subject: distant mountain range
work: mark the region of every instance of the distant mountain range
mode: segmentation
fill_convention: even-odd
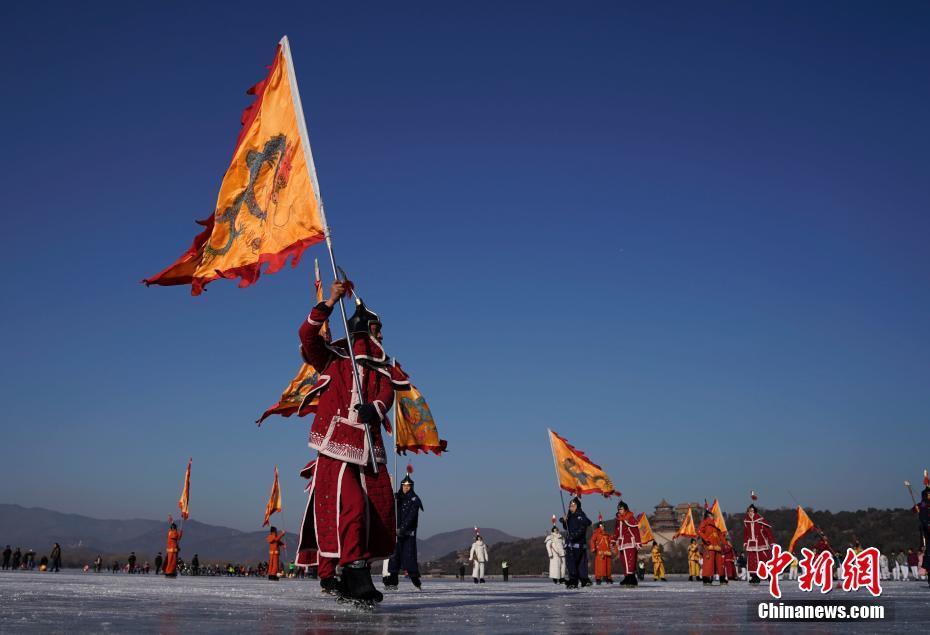
[[[108,562],[117,559],[124,563],[130,551],[135,551],[139,561],[152,560],[157,552],[164,552],[167,526],[165,521],[143,519],[121,520],[107,520],[9,504],[0,504],[0,548],[7,544],[25,551],[31,547],[39,556],[48,553],[55,541],[61,544],[65,566],[74,566],[92,561],[98,553]],[[216,562],[253,563],[267,558],[265,531],[247,532],[190,520],[185,522],[181,556],[185,560],[197,553],[202,563]],[[453,551],[468,548],[475,536],[471,528],[438,534],[424,540],[418,539],[419,559],[423,561],[438,558]],[[489,528],[480,530],[483,537],[490,545],[519,539],[498,530]],[[290,533],[288,556],[292,558],[297,536]]]

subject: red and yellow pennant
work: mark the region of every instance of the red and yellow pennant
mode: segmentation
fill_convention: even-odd
[[[672,538],[676,539],[680,537],[696,538],[698,534],[696,530],[690,505],[683,519],[679,529]]]
[[[714,519],[715,526],[726,535],[728,531],[718,500],[715,498],[711,509]]]
[[[548,430],[552,452],[560,487],[565,490],[577,495],[600,493],[606,497],[615,496],[620,496],[620,492],[614,489],[613,481],[600,467],[592,462],[582,451],[575,448],[563,438],[553,431]]]
[[[643,512],[637,517],[640,535],[640,544],[644,545],[655,540],[654,535],[651,529],[651,525],[645,512]]]
[[[275,466],[274,480],[269,499],[266,506],[264,521],[262,527],[267,526],[270,521],[270,516],[274,513],[282,511],[283,507],[281,492],[279,484],[278,468]]]
[[[816,528],[813,522],[800,505],[797,508],[797,523],[796,530],[790,542],[788,551],[793,552],[796,544],[800,539],[808,533]]]
[[[178,504],[182,518],[186,520],[189,516],[190,486],[191,471],[192,457],[191,457],[187,466],[183,483],[181,496]]]
[[[294,267],[305,248],[324,239],[324,227],[302,110],[287,38],[281,40],[267,77],[247,91],[256,98],[242,115],[242,126],[230,164],[223,179],[213,215],[198,223],[205,228],[194,240],[192,245],[174,264],[143,282],[147,285],[174,285],[191,284],[191,295],[199,295],[206,284],[219,278],[240,278],[239,287],[246,287],[259,279],[262,265],[267,265],[265,273],[276,273],[291,257]]]
[[[395,392],[395,399],[397,405],[395,419],[395,445],[398,452],[403,453],[407,451],[420,452],[432,452],[438,456],[447,449],[447,442],[439,438],[438,430],[429,407],[421,393],[411,384],[409,390]]]

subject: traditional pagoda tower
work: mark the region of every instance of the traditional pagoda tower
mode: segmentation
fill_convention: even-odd
[[[659,504],[655,506],[655,512],[651,520],[651,524],[654,532],[664,532],[669,531],[673,532],[677,531],[679,524],[674,508],[663,498]]]

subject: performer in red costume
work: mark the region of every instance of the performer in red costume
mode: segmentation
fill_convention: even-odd
[[[637,586],[636,568],[637,552],[641,539],[638,521],[625,502],[620,500],[617,507],[616,521],[613,539],[623,566],[624,577],[620,584],[622,586]]]
[[[735,562],[735,553],[731,543],[727,534],[723,534],[724,541],[721,548],[721,553],[724,560],[724,568],[728,580],[737,580],[737,574]]]
[[[755,504],[750,504],[743,521],[744,529],[744,543],[751,584],[759,584],[760,580],[757,574],[758,565],[760,561],[768,561],[771,557],[771,545],[775,542],[771,527],[757,511]]]
[[[283,538],[285,534],[284,530],[278,533],[276,527],[271,526],[269,533],[266,537],[269,547],[268,571],[267,571],[269,580],[277,581],[281,572],[280,555],[280,549],[284,542]]]
[[[702,581],[706,585],[712,584],[714,574],[718,575],[721,584],[728,584],[722,551],[725,540],[723,533],[716,525],[713,513],[705,506],[704,517],[698,528],[698,534],[702,541],[703,549]]]
[[[164,565],[164,576],[172,578],[177,577],[177,564],[179,549],[179,544],[182,537],[183,531],[178,529],[176,524],[172,522],[167,535],[166,559]]]
[[[310,430],[309,446],[318,451],[318,458],[301,473],[310,479],[308,503],[301,529],[297,564],[304,566],[317,565],[323,591],[361,602],[379,602],[384,598],[372,584],[369,561],[392,556],[395,546],[395,518],[393,490],[388,469],[380,468],[376,475],[371,465],[370,455],[381,465],[386,465],[386,453],[380,430],[382,424],[390,431],[390,423],[386,416],[392,405],[395,390],[410,386],[405,375],[387,356],[381,346],[381,319],[356,296],[356,312],[348,322],[362,387],[363,402],[355,389],[352,365],[346,339],[328,343],[321,332],[335,305],[345,293],[349,284],[337,281],[332,284],[329,298],[315,306],[299,330],[302,358],[319,371],[319,379],[302,402],[309,405],[318,396],[320,402],[314,407],[302,405],[299,415],[316,410]],[[312,549],[318,552],[318,563],[306,560]],[[370,430],[373,447],[369,447],[365,426]],[[342,567],[341,578],[336,577],[336,565]]]

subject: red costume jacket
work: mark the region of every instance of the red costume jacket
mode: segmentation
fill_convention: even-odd
[[[626,510],[616,515],[616,523],[613,536],[613,540],[618,549],[638,548],[641,539],[639,525],[635,515],[630,510]]]
[[[771,527],[760,514],[756,513],[751,520],[748,514],[744,517],[744,544],[746,551],[756,551],[763,552],[768,551],[774,539]]]
[[[713,517],[705,517],[700,524],[698,530],[698,534],[704,545],[705,550],[715,551],[720,552],[724,541],[723,537],[723,533],[716,525]]]
[[[329,344],[320,335],[320,330],[333,310],[322,303],[314,308],[299,330],[303,359],[319,371],[320,377],[302,403],[309,404],[318,394],[320,403],[314,408],[300,406],[299,415],[315,410],[316,414],[310,429],[309,446],[324,455],[343,461],[359,465],[367,465],[372,449],[377,462],[386,463],[385,449],[379,426],[370,426],[374,448],[368,447],[364,424],[358,420],[352,405],[353,373],[345,339]],[[402,389],[410,385],[406,375],[389,360],[379,342],[371,336],[357,335],[353,338],[354,350],[359,367],[365,402],[375,404],[382,424],[390,430],[386,415],[393,403],[395,388]]]

